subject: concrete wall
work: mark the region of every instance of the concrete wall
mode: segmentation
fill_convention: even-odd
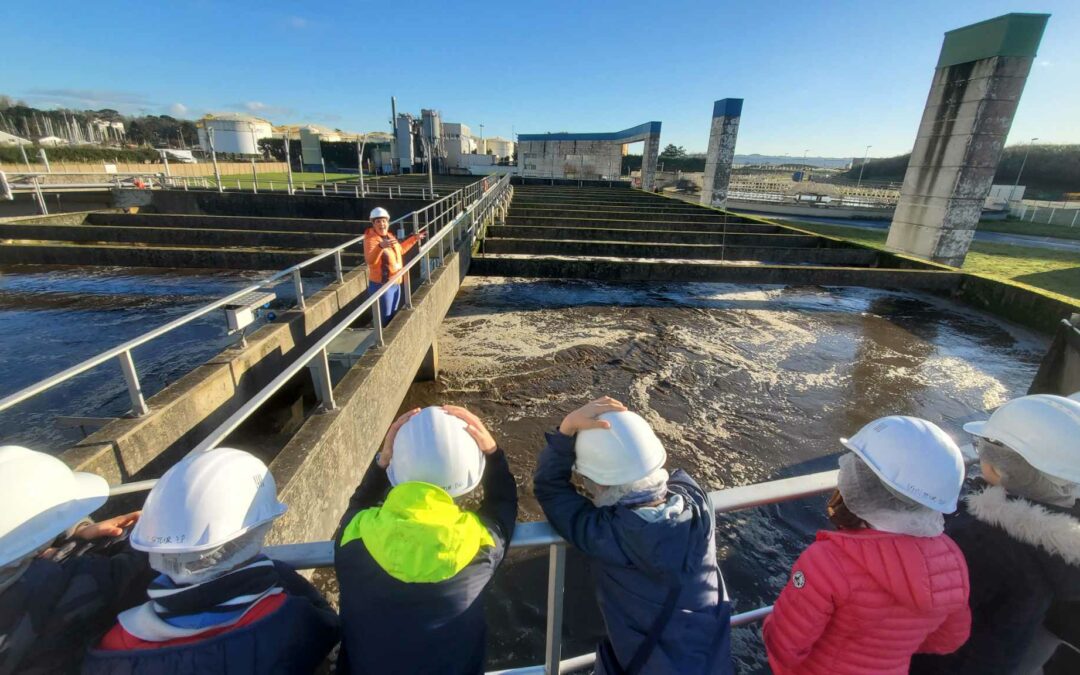
[[[953,31],[946,36],[923,114],[888,237],[889,247],[957,267],[962,265],[975,230],[1041,37],[1048,15],[1010,15]]]
[[[573,141],[524,141],[519,144],[519,165],[522,175],[528,177],[541,177],[566,178],[590,180],[611,180],[621,175],[622,159],[622,143],[602,141]]]
[[[289,511],[275,523],[268,540],[272,544],[319,540],[331,537],[352,493],[381,445],[384,436],[429,349],[436,339],[439,327],[469,266],[468,250],[447,256],[444,265],[432,275],[433,283],[418,288],[413,297],[415,309],[400,311],[385,331],[386,348],[368,350],[334,389],[337,410],[311,416],[269,466],[278,484],[280,499],[289,505]]]
[[[177,460],[271,380],[280,370],[319,338],[331,324],[331,319],[342,309],[350,309],[361,302],[367,287],[366,268],[349,272],[343,284],[333,284],[308,298],[306,310],[293,309],[282,313],[278,321],[261,327],[249,336],[247,349],[229,348],[146,401],[151,411],[143,417],[118,419],[106,425],[64,453],[61,457],[73,469],[97,473],[113,484],[157,475]]]
[[[726,208],[728,190],[731,174],[743,101],[742,99],[723,99],[715,102],[712,115],[701,197],[701,203],[720,208]]]

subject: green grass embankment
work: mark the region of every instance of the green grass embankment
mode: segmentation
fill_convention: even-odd
[[[1080,302],[1080,254],[1074,252],[996,243],[973,241],[962,270],[1022,283],[1066,296]],[[884,247],[888,230],[867,229],[799,221],[790,223],[795,227],[876,247]]]

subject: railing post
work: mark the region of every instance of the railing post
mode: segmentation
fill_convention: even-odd
[[[117,356],[118,357],[128,391],[132,406],[132,412],[137,416],[145,416],[149,411],[144,399],[138,379],[137,372],[131,355],[130,350],[126,350]]]
[[[408,310],[413,308],[412,302],[411,279],[411,270],[403,274],[403,287],[404,305]]]
[[[338,283],[344,283],[341,249],[334,252],[334,262],[336,279]]]
[[[359,188],[358,186],[354,186],[354,193],[356,198],[359,199],[360,197]]]
[[[329,366],[327,349],[323,348],[309,365],[318,400],[325,411],[335,410],[336,406],[333,395],[332,382]]]
[[[545,657],[545,673],[549,675],[557,675],[560,671],[562,634],[566,553],[565,545],[553,544],[549,548],[549,566]]]
[[[382,318],[380,310],[381,302],[382,298],[381,297],[372,305],[372,320],[376,335],[377,344],[380,348],[385,346],[383,335],[383,329]]]
[[[292,274],[295,293],[297,297],[297,303],[300,309],[305,309],[306,305],[304,295],[303,285],[299,269],[294,269]]]

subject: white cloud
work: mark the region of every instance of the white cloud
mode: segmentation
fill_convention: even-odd
[[[168,114],[174,117],[184,117],[188,113],[189,109],[186,105],[176,102],[168,106]]]
[[[286,20],[287,25],[293,29],[302,30],[308,27],[309,23],[307,19],[297,16],[289,16]]]
[[[226,105],[227,109],[268,116],[291,116],[295,111],[294,109],[286,106],[278,106],[258,101],[247,101],[245,102],[231,103]]]
[[[1054,65],[1052,61],[1047,60],[1043,60],[1038,62],[1038,65],[1042,67],[1051,67]]]

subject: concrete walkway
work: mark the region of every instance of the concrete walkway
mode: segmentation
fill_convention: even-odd
[[[976,231],[975,240],[986,242],[1047,249],[1080,253],[1080,241],[1075,240],[981,231]],[[799,221],[869,229],[887,230],[890,225],[890,221],[847,219],[820,217],[805,217],[791,218],[773,215],[767,215],[769,219],[795,224]]]

